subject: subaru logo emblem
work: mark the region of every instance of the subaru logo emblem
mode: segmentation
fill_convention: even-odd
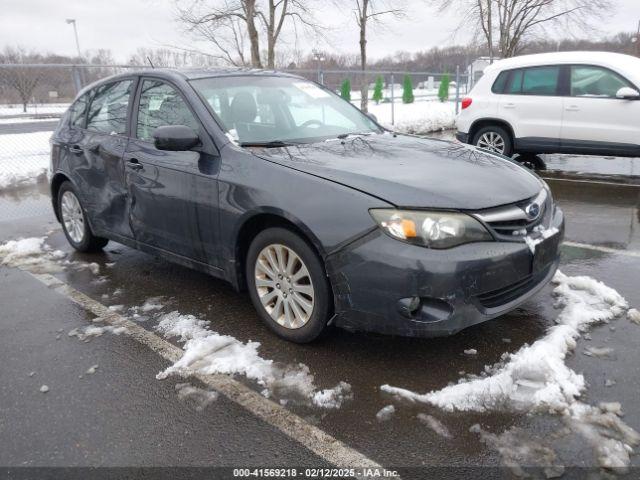
[[[532,203],[526,207],[525,212],[530,219],[534,219],[537,218],[540,213],[540,206],[536,203]]]

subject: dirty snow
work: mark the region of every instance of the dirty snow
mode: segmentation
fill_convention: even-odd
[[[17,187],[38,182],[45,179],[49,166],[50,149],[49,140],[52,132],[36,132],[32,133],[8,134],[0,135],[0,189],[12,187]]]
[[[476,349],[467,349],[463,351],[464,354],[470,356],[474,356],[478,353]]]
[[[111,333],[117,335],[129,332],[126,327],[122,326],[105,325],[105,326],[90,325],[85,327],[75,328],[69,331],[67,335],[70,337],[77,337],[80,341],[88,342],[92,340],[93,338],[101,336],[105,333]]]
[[[88,370],[87,368],[86,374],[91,374],[89,375],[95,374],[97,370],[99,367],[99,365],[95,364],[97,365],[92,365]]]
[[[145,313],[149,313],[147,312],[162,310],[165,306],[161,303],[163,299],[162,295],[157,297],[152,297],[146,300],[144,304],[140,308],[141,311]]]
[[[506,467],[516,476],[522,478],[542,478],[542,475],[536,475],[537,470],[547,478],[554,478],[562,476],[564,472],[564,468],[558,460],[554,451],[548,446],[544,445],[542,441],[534,439],[527,433],[521,429],[515,427],[508,430],[499,435],[492,434],[475,425],[471,430],[475,433],[480,434],[481,441],[500,454],[502,463]]]
[[[612,358],[614,351],[614,349],[609,347],[587,347],[583,352],[584,355],[599,358]]]
[[[393,415],[394,415],[395,411],[395,406],[393,405],[387,405],[377,412],[376,417],[377,420],[381,422],[390,420]]]
[[[219,395],[217,392],[196,387],[188,383],[177,383],[175,387],[179,400],[190,400],[196,403],[196,411],[202,411],[211,403],[218,399]]]
[[[47,393],[49,391],[49,387],[46,385],[42,385],[39,390],[39,391],[43,393]]]
[[[12,240],[0,245],[0,265],[5,265],[11,267],[24,267],[35,273],[53,273],[62,271],[64,269],[60,264],[59,260],[65,256],[65,253],[58,250],[54,251],[45,243],[46,237],[31,237],[17,240]]]
[[[577,339],[591,326],[598,323],[606,323],[625,313],[628,307],[624,298],[614,290],[600,282],[585,276],[569,277],[558,271],[554,278],[557,306],[562,308],[556,320],[557,325],[550,328],[544,336],[531,345],[525,345],[515,353],[503,355],[502,362],[486,368],[488,375],[484,377],[470,377],[440,390],[422,394],[384,384],[380,390],[411,401],[430,404],[448,411],[475,411],[479,412],[508,410],[515,411],[560,413],[584,437],[591,443],[596,451],[599,463],[603,467],[629,465],[628,454],[633,445],[640,443],[640,436],[611,412],[587,405],[577,400],[586,388],[585,378],[564,364],[566,356],[575,349]]]
[[[258,353],[259,343],[250,341],[245,344],[231,336],[219,334],[208,329],[210,322],[199,319],[192,315],[183,315],[175,311],[162,316],[156,328],[160,332],[167,338],[175,338],[184,344],[184,354],[179,360],[157,375],[157,379],[164,379],[172,375],[187,377],[192,373],[211,374],[242,375],[263,387],[263,395],[281,397],[292,395],[306,404],[328,409],[340,408],[343,402],[351,398],[350,385],[342,381],[335,388],[319,391],[314,383],[314,378],[306,365],[279,365],[270,360],[262,358]]]

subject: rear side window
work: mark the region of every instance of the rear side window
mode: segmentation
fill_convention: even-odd
[[[140,97],[136,131],[137,139],[151,141],[153,132],[158,126],[186,125],[198,133],[199,124],[186,103],[173,87],[161,81],[146,79],[143,83]]]
[[[97,88],[90,105],[87,121],[87,129],[110,134],[124,134],[126,130],[128,105],[131,94],[133,82],[132,80],[117,82],[104,85]]]
[[[492,92],[498,94],[500,94],[504,92],[507,80],[510,72],[508,71],[504,71],[499,74],[492,87]]]
[[[88,105],[89,93],[85,93],[75,101],[69,109],[70,115],[69,117],[70,125],[75,127],[84,128],[85,120],[85,116],[86,110]]]
[[[560,67],[536,67],[524,69],[522,85],[522,94],[529,95],[556,95],[558,90],[558,81],[560,74]]]
[[[625,87],[629,87],[633,88],[631,84],[613,71],[601,67],[593,66],[571,66],[571,72],[570,95],[578,97],[593,97],[616,98],[616,94],[619,89]]]

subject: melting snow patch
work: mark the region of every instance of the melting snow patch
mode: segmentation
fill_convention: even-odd
[[[541,471],[546,478],[556,478],[562,476],[565,468],[557,462],[556,455],[552,449],[538,441],[531,438],[522,430],[515,428],[506,431],[499,435],[484,431],[478,425],[474,425],[470,430],[475,433],[479,433],[483,442],[500,454],[503,465],[511,470],[514,475],[523,478],[539,478],[535,471]]]
[[[423,413],[417,415],[418,419],[436,433],[441,436],[445,438],[453,438],[446,426],[434,417]]]
[[[611,358],[614,352],[614,348],[604,347],[587,347],[583,352],[584,355],[592,357],[601,358]]]
[[[161,302],[164,297],[158,296],[160,297],[154,297],[147,299],[143,305],[140,308],[141,311],[147,313],[147,312],[156,311],[160,310],[164,308],[164,306]]]
[[[387,385],[381,387],[382,391],[416,402],[428,403],[448,411],[473,411],[510,410],[531,412],[544,411],[561,414],[570,421],[579,426],[577,430],[591,442],[597,451],[600,464],[605,467],[629,465],[628,450],[639,442],[638,434],[619,420],[613,413],[578,402],[578,398],[587,386],[583,375],[576,373],[565,364],[565,357],[576,348],[576,340],[593,324],[607,322],[625,313],[628,307],[627,302],[614,290],[591,278],[582,276],[568,277],[559,271],[554,278],[557,306],[562,308],[556,320],[557,325],[550,328],[544,336],[531,345],[526,345],[513,354],[504,354],[501,362],[486,369],[486,376],[463,379],[458,383],[439,390],[423,394]]]
[[[258,353],[259,342],[243,343],[231,336],[219,334],[208,329],[209,321],[202,320],[190,315],[183,315],[175,311],[162,316],[156,328],[168,338],[175,338],[184,343],[184,354],[178,361],[157,375],[157,379],[164,379],[172,375],[188,376],[193,373],[212,374],[242,375],[264,387],[263,394],[268,397],[273,396],[293,395],[300,398],[304,403],[330,409],[339,408],[343,402],[351,397],[350,385],[342,381],[332,389],[318,391],[314,384],[314,377],[304,364],[282,366],[274,364],[272,360],[263,359]]]
[[[189,383],[180,383],[175,385],[179,400],[184,400],[188,399],[194,401],[196,404],[196,411],[202,411],[211,403],[218,399],[219,394],[217,392],[203,389],[194,386]]]
[[[111,333],[117,335],[128,332],[127,328],[123,326],[111,326],[113,325],[101,326],[92,325],[80,328],[75,328],[68,332],[68,337],[76,337],[82,341],[89,342],[93,338],[101,336],[105,333]]]
[[[42,385],[39,390],[39,391],[43,393],[47,393],[49,391],[49,387],[46,385]]]
[[[640,311],[634,308],[635,309],[630,309],[627,314],[629,320],[634,323],[638,325],[640,325]]]
[[[56,262],[65,255],[60,251],[51,251],[51,248],[45,244],[45,237],[32,237],[18,240],[12,240],[0,245],[0,264],[12,267],[24,267],[35,273],[53,273],[62,271],[64,269]]]
[[[387,405],[377,412],[376,417],[376,419],[380,422],[389,421],[394,414],[395,412],[395,406],[393,405]]]
[[[474,356],[478,354],[476,353],[478,353],[476,349],[468,349],[463,351],[465,355]]]
[[[99,367],[100,366],[96,364],[96,365],[91,366],[86,372],[86,374],[95,374],[97,370]]]

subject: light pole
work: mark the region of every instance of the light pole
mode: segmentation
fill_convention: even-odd
[[[322,63],[325,59],[323,52],[314,49],[312,52],[313,57],[317,62],[317,72],[318,82],[322,84],[324,84],[323,74],[322,69]]]
[[[76,20],[74,19],[66,19],[66,23],[68,24],[72,24],[73,26],[74,32],[77,51],[77,53],[80,60],[82,57],[81,51],[79,43],[78,33],[77,31]]]

